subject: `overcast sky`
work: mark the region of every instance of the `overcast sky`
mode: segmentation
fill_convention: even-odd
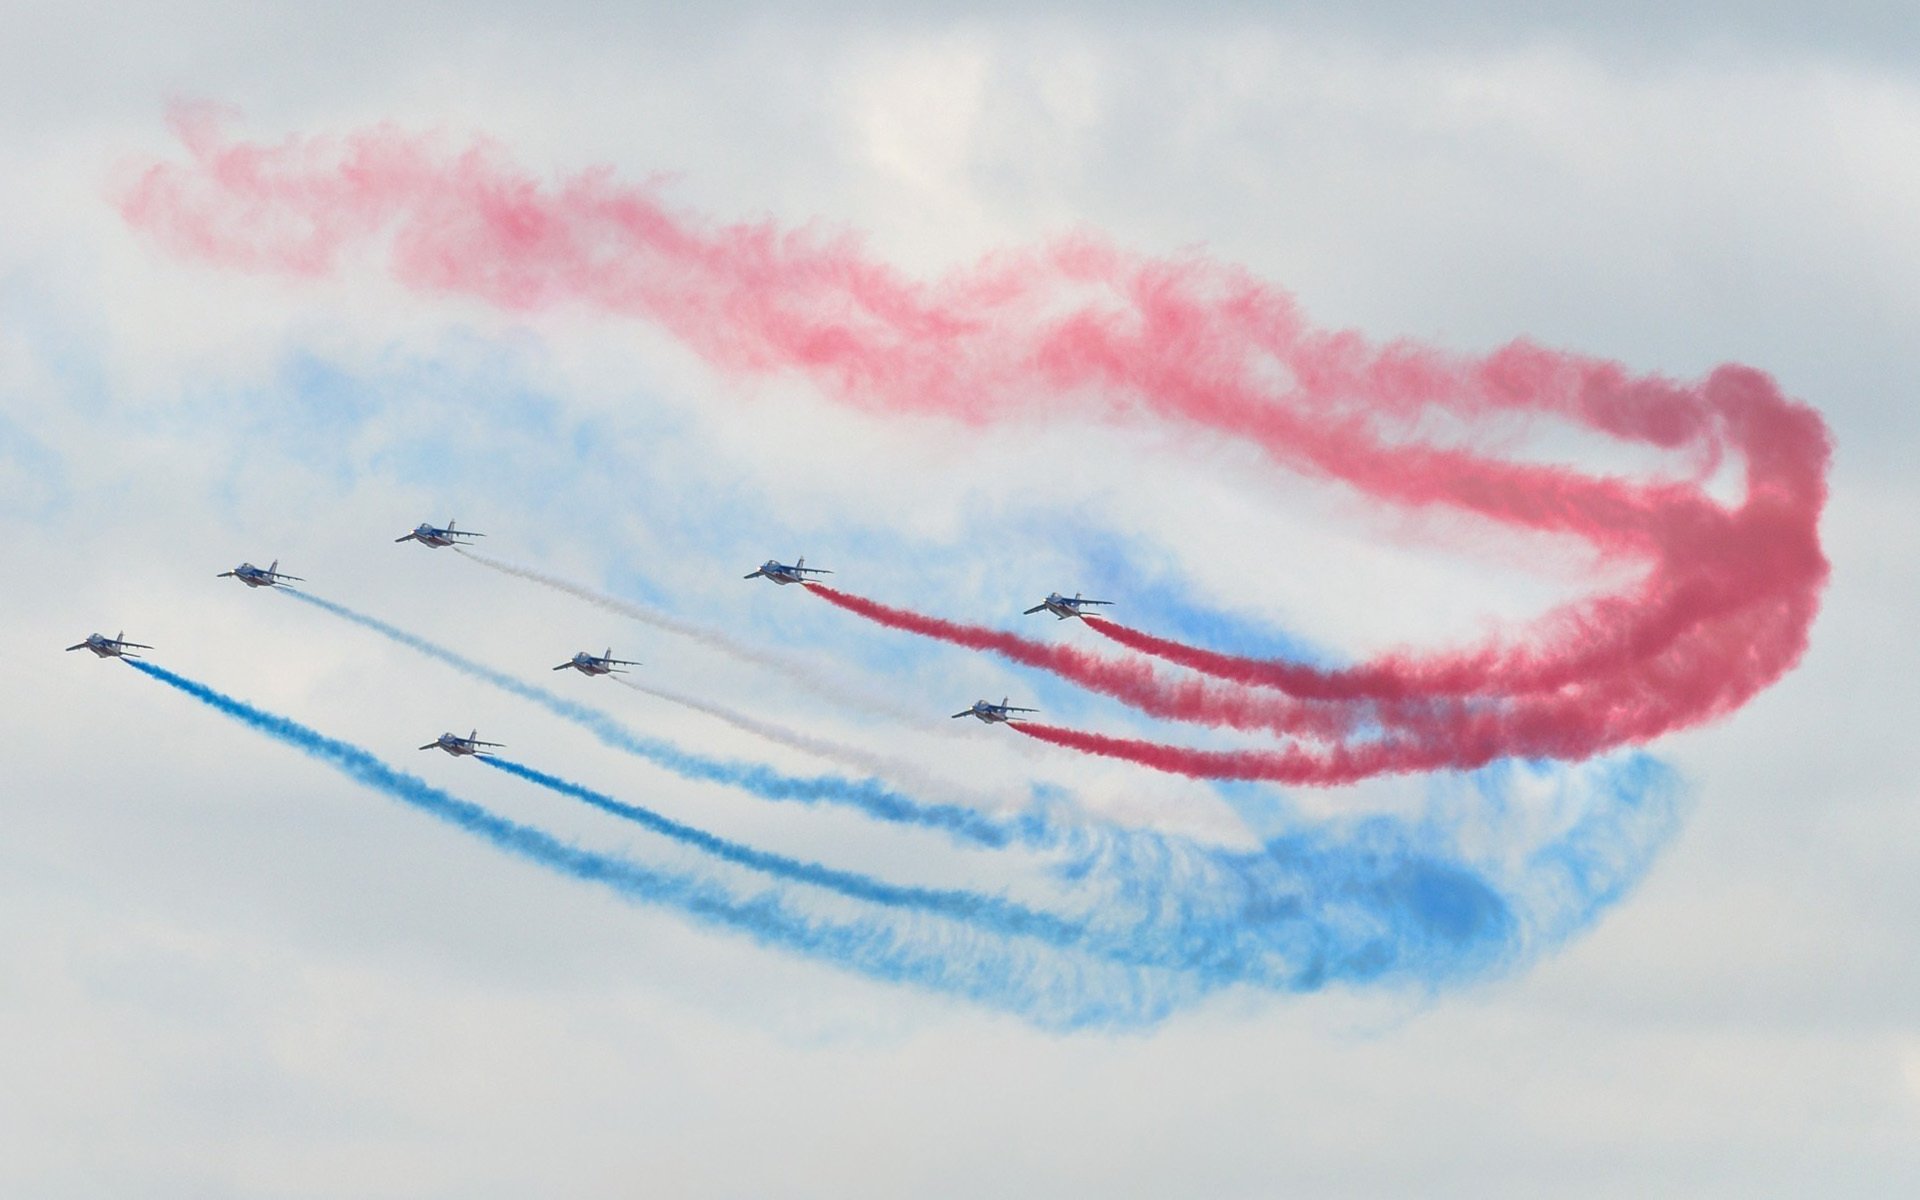
[[[825,5],[808,16],[751,6],[485,5],[7,4],[0,61],[0,752],[0,1192],[34,1196],[1905,1196],[1920,1173],[1920,815],[1914,803],[1920,488],[1920,26],[1910,5],[1577,5],[1562,19],[1518,4],[1162,5]],[[1063,427],[957,439],[938,424],[880,421],[821,399],[801,380],[727,378],[649,326],[579,311],[513,314],[401,287],[369,255],[318,281],[236,273],[179,258],[126,226],[112,199],[136,163],[179,156],[165,113],[180,98],[232,105],[235,135],[265,139],[379,123],[496,143],[538,172],[607,166],[693,212],[858,232],[875,254],[921,276],[1081,230],[1152,255],[1200,249],[1290,290],[1319,323],[1479,352],[1521,336],[1685,378],[1743,361],[1823,412],[1838,445],[1823,536],[1834,575],[1804,663],[1736,715],[1645,748],[1680,784],[1636,885],[1584,930],[1512,969],[1450,985],[1222,993],[1140,1031],[1062,1033],[934,989],[883,982],[511,860],[121,667],[59,649],[96,630],[153,643],[162,664],[362,746],[465,797],[603,851],[676,865],[691,858],[473,764],[414,752],[443,729],[477,727],[527,760],[744,841],[918,885],[999,883],[966,852],[840,813],[768,804],[626,759],[559,718],[321,612],[213,575],[277,558],[317,590],[701,751],[813,774],[822,761],[652,698],[545,670],[582,647],[644,660],[643,681],[887,756],[904,787],[995,812],[1051,797],[1083,820],[1242,847],[1289,815],[1441,805],[1462,780],[1405,780],[1334,796],[1217,788],[1056,753],[945,715],[982,695],[1023,694],[1065,720],[1168,736],[1138,715],[1001,663],[855,626],[803,595],[738,578],[767,555],[807,554],[873,594],[999,624],[1052,588],[1122,591],[1139,620],[1336,657],[1462,640],[1538,612],[1582,582],[1469,534],[1442,540],[1175,439]],[[449,516],[486,533],[489,552],[708,624],[791,660],[775,671],[395,536]],[[1557,769],[1517,813],[1603,788],[1616,761]]]

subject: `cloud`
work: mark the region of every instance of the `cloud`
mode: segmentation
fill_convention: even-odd
[[[0,513],[11,569],[0,592],[1,740],[12,749],[0,870],[0,1060],[18,1103],[0,1123],[0,1179],[26,1195],[327,1193],[622,1194],[643,1177],[676,1194],[1270,1194],[1600,1195],[1615,1192],[1894,1194],[1920,1167],[1906,1066],[1915,905],[1906,633],[1920,593],[1920,553],[1896,533],[1913,510],[1916,229],[1915,80],[1894,6],[1850,5],[1812,25],[1786,10],[1692,6],[1518,13],[1490,4],[1449,12],[1367,5],[1330,18],[1220,4],[1202,13],[1056,6],[1036,17],[848,6],[827,20],[762,10],[324,8],[18,8],[0,50],[2,411],[63,461],[65,507]],[[1569,565],[1530,545],[1517,563],[1468,540],[1425,555],[1328,495],[1245,496],[1246,463],[1092,432],[969,448],[834,416],[789,384],[737,390],[635,330],[420,304],[367,274],[318,290],[215,275],[151,255],[101,202],[117,161],[161,150],[160,108],[180,93],[230,98],[266,134],[390,118],[459,136],[490,129],[543,170],[606,160],[671,173],[674,199],[706,211],[858,229],[918,275],[1084,224],[1147,250],[1198,244],[1292,288],[1321,321],[1475,349],[1523,332],[1683,376],[1730,357],[1763,364],[1835,424],[1834,586],[1804,667],[1736,718],[1661,744],[1695,787],[1689,820],[1629,900],[1530,973],[1427,1005],[1330,996],[1198,1014],[1145,1039],[1064,1042],[683,926],[473,846],[183,705],[152,704],[133,673],[46,650],[121,622],[184,667],[384,750],[472,720],[591,772],[611,794],[642,785],[580,733],[374,640],[331,636],[210,573],[278,553],[316,580],[502,665],[537,670],[619,633],[602,613],[385,541],[427,515],[487,529],[552,570],[820,653],[931,712],[1026,680],[945,652],[837,632],[771,590],[728,591],[720,567],[777,553],[860,564],[875,593],[951,613],[1000,613],[1122,562],[1248,633],[1334,655],[1469,637],[1552,605],[1564,592],[1520,580]],[[1288,796],[1228,792],[895,728],[885,749],[1015,803],[1035,779],[1076,810],[1246,848],[1274,812],[1418,814],[1447,798],[1398,788]],[[843,822],[676,784],[659,795],[674,816],[877,873],[910,863],[931,884],[966,877]],[[875,727],[661,640],[635,650],[664,679],[827,737],[863,742]],[[715,754],[751,748],[798,772],[816,761],[636,696],[629,718]],[[459,785],[515,817],[587,837],[585,818],[465,773]],[[371,410],[333,431],[292,392],[305,386]],[[904,60],[930,64],[915,105],[885,87]],[[1079,540],[1091,526],[1129,551],[1105,560]]]

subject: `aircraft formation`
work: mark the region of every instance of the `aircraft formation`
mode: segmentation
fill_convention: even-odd
[[[641,661],[616,659],[610,646],[601,656],[582,650],[550,670],[558,672],[571,669],[589,677],[628,673],[624,668],[642,666]],[[804,555],[789,565],[770,558],[742,579],[764,578],[780,586],[809,583],[812,576],[834,574],[831,570],[806,566]],[[398,544],[413,541],[433,549],[467,544],[458,539],[483,537],[482,532],[458,530],[452,519],[443,528],[424,521],[394,542]],[[250,588],[273,587],[305,579],[278,571],[278,558],[263,569],[247,561],[215,577],[237,579]],[[998,705],[982,698],[951,718],[973,717],[988,725],[1026,720],[1021,714],[1037,713],[1039,709],[1011,705],[1007,696]],[[504,744],[477,740],[477,728],[464,737],[448,731],[419,750],[439,749],[454,757],[492,757],[487,748]],[[1085,616],[1083,606],[1109,605],[1114,602],[1052,592],[1037,605],[1022,612],[1025,616],[1047,611],[1060,619]],[[124,631],[112,638],[96,632],[66,650],[89,650],[101,658],[140,657],[132,650],[155,648],[145,644],[124,641]]]

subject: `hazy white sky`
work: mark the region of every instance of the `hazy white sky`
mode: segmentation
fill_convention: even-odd
[[[1920,342],[1920,30],[1905,4],[1825,8],[1807,29],[1791,6],[1641,4],[1557,19],[1518,5],[1354,5],[1336,19],[1293,6],[829,6],[809,16],[744,6],[653,12],[636,5],[182,5],[13,4],[0,58],[0,751],[0,1192],[37,1196],[1739,1196],[1905,1196],[1920,1173],[1920,818],[1914,805]],[[1343,988],[1303,996],[1227,995],[1143,1033],[1058,1035],[918,989],[874,983],[510,861],[123,670],[59,648],[98,628],[158,644],[165,664],[364,745],[506,813],[600,845],[660,852],[550,798],[414,747],[452,725],[729,835],[919,883],[969,884],[968,861],[841,815],[767,806],[620,760],[573,727],[288,600],[211,578],[239,561],[278,558],[320,590],[513,670],[540,671],[586,645],[645,659],[648,680],[906,759],[972,803],[1017,803],[1035,782],[1071,793],[1090,816],[1230,842],[1248,839],[1248,810],[1215,790],[948,729],[945,714],[990,691],[1112,726],[1129,717],[1004,666],[873,635],[739,575],[766,555],[808,554],[880,593],[990,617],[1101,562],[1063,540],[1131,546],[1135,587],[1343,653],[1460,637],[1535,611],[1572,584],[1463,536],[1438,552],[1314,489],[1274,490],[1232,457],[1085,430],[956,441],[937,428],[867,421],[782,380],[743,387],[644,326],[572,313],[516,318],[403,290],[371,263],[316,283],[229,274],[172,258],[123,226],[109,199],[132,161],[175,153],[163,114],[181,96],[229,102],[254,137],[381,122],[496,140],[540,170],[609,164],[701,212],[861,231],[878,254],[922,273],[1081,228],[1154,254],[1198,246],[1289,288],[1320,322],[1480,351],[1520,334],[1685,377],[1732,359],[1764,368],[1827,416],[1838,445],[1825,538],[1835,575],[1803,667],[1731,719],[1651,747],[1686,778],[1686,820],[1640,887],[1588,932],[1519,973],[1435,994]],[[489,533],[489,549],[719,623],[934,721],[920,725],[831,702],[689,643],[391,537],[449,515]],[[568,678],[564,689],[686,744],[810,772],[820,763],[647,698]]]

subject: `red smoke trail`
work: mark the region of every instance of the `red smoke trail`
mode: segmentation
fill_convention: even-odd
[[[1050,671],[1092,690],[1115,698],[1152,715],[1189,722],[1271,730],[1303,736],[1334,737],[1349,733],[1356,717],[1349,711],[1216,687],[1199,680],[1164,678],[1145,662],[1105,658],[1067,646],[1040,642],[1010,633],[929,616],[886,605],[812,581],[806,589],[841,608],[882,625],[1001,656],[1016,663]]]
[[[1360,768],[1355,763],[1353,753],[1339,747],[1320,756],[1297,749],[1270,751],[1208,751],[1169,746],[1142,740],[1089,733],[1033,722],[1009,722],[1008,726],[1031,738],[1095,755],[1133,762],[1166,772],[1204,779],[1256,780],[1298,785],[1332,785],[1352,782],[1378,772]]]
[[[1180,774],[1332,785],[1370,776],[1440,769],[1473,769],[1505,756],[1581,759],[1621,744],[1640,742],[1677,728],[1730,713],[1745,700],[1744,677],[1712,674],[1700,669],[1699,658],[1722,662],[1739,656],[1740,644],[1705,639],[1657,658],[1640,675],[1604,678],[1548,694],[1502,702],[1473,697],[1333,705],[1293,703],[1210,687],[1197,680],[1169,681],[1134,663],[1110,660],[988,629],[928,617],[816,585],[808,585],[833,603],[881,624],[985,651],[1048,670],[1161,717],[1332,739],[1344,728],[1354,734],[1325,750],[1215,752],[1091,734],[1029,723],[1021,727],[1043,740]],[[1805,628],[1812,613],[1779,603],[1758,612],[1727,636],[1779,640]],[[1363,721],[1378,730],[1352,732]]]
[[[1397,746],[1392,762],[1470,761],[1488,741],[1515,753],[1584,754],[1713,718],[1734,709],[1798,662],[1828,569],[1817,536],[1830,448],[1824,424],[1757,370],[1729,365],[1692,384],[1635,375],[1608,361],[1516,343],[1479,358],[1312,328],[1285,293],[1205,257],[1151,260],[1082,238],[992,259],[929,284],[907,280],[866,256],[855,241],[762,225],[716,226],[671,213],[652,192],[596,170],[546,186],[484,144],[456,152],[384,126],[337,139],[295,137],[272,147],[228,141],[203,113],[175,116],[190,162],[150,166],[124,193],[126,219],[183,252],[219,264],[313,275],[331,271],[344,249],[380,240],[403,282],[520,309],[571,306],[655,320],[724,371],[802,371],[841,399],[878,412],[935,414],[971,424],[1070,413],[1089,420],[1153,419],[1257,446],[1278,466],[1339,481],[1381,502],[1412,508],[1439,506],[1513,528],[1577,536],[1606,561],[1641,565],[1637,582],[1548,613],[1517,634],[1458,650],[1400,653],[1332,672],[1240,658],[1105,624],[1094,627],[1113,639],[1234,686],[1183,680],[888,609],[892,622],[1063,673],[1161,716],[1313,734],[1367,726],[1369,756]],[[1545,420],[1672,452],[1685,469],[1674,479],[1639,482],[1487,457],[1470,449],[1477,429]],[[1689,481],[1728,459],[1744,469],[1744,496],[1725,506]],[[1469,431],[1460,446],[1425,441],[1426,416],[1443,408]]]
[[[1297,786],[1336,786],[1383,774],[1448,768],[1468,770],[1507,756],[1507,752],[1483,743],[1468,747],[1449,747],[1438,744],[1352,743],[1314,751],[1295,746],[1277,750],[1200,750],[1135,739],[1090,733],[1033,722],[1008,722],[1009,726],[1034,739],[1091,754],[1135,763],[1161,771],[1194,778],[1273,782]]]

